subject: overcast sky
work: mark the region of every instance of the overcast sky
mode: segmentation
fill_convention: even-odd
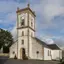
[[[27,4],[29,1],[31,9],[34,11],[35,11],[36,15],[36,36],[42,40],[49,44],[55,43],[59,45],[60,47],[64,47],[64,0],[0,0],[0,28],[4,28],[3,29],[11,31],[11,32],[13,35],[15,39],[16,35],[15,37],[16,33],[16,28],[15,30],[16,26],[16,10],[18,6],[20,9],[27,7]]]

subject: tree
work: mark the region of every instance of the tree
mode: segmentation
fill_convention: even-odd
[[[9,47],[12,45],[13,41],[14,43],[13,38],[10,32],[6,30],[0,29],[0,50],[3,46],[3,52],[5,53],[9,52]]]

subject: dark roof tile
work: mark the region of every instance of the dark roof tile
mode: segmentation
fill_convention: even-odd
[[[60,50],[60,48],[55,44],[50,44],[47,46],[53,50]]]
[[[43,46],[49,48],[45,42],[35,37],[36,40],[40,42]]]

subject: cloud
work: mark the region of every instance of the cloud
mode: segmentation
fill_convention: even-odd
[[[18,39],[17,38],[17,31],[16,26],[14,26],[11,32],[11,33],[13,36],[14,40]]]
[[[10,20],[11,21],[16,21],[16,13],[14,12],[12,12],[8,14],[6,19]]]
[[[64,14],[64,7],[58,6],[56,6],[51,4],[46,6],[45,5],[44,11],[45,17],[48,19],[46,20],[50,19],[48,20],[53,19],[51,18],[57,15]]]
[[[62,48],[64,47],[64,38],[63,40],[64,37],[60,37],[62,38],[55,39],[54,42],[59,46]]]
[[[36,27],[37,29],[36,30],[37,31],[37,35],[40,37],[41,34],[41,38],[43,38],[47,43],[55,43],[53,42],[53,39],[56,39],[60,37],[60,35],[59,36],[56,35],[58,31],[55,31],[59,27],[59,24],[55,22],[53,22],[53,19],[54,19],[54,21],[56,20],[54,18],[55,16],[60,16],[60,15],[64,14],[64,7],[61,5],[61,1],[60,0],[47,0],[46,2],[45,0],[40,0],[40,2],[38,3],[36,1],[33,3],[33,1],[32,0],[30,0],[31,6],[32,9],[35,10],[37,16],[36,17],[37,20],[36,23],[37,23],[37,27]],[[50,33],[51,35],[54,35],[54,36],[49,37],[50,36]],[[52,32],[52,30],[55,30]],[[47,38],[47,36],[50,38]],[[46,38],[44,38],[45,36]],[[33,6],[34,3],[34,6]],[[23,4],[22,5],[23,6]],[[55,32],[57,32],[55,33]],[[35,4],[36,3],[36,4]],[[21,7],[21,6],[20,6]],[[60,30],[59,30],[60,31]],[[55,32],[54,32],[55,31]],[[54,33],[53,32],[54,32]],[[52,34],[51,33],[52,33]]]
[[[0,20],[0,24],[4,21]]]
[[[0,21],[1,19],[0,23],[0,25],[1,23],[0,28],[8,29],[10,31],[12,29],[16,22],[16,10],[18,6],[21,7],[25,7],[23,6],[27,4],[21,2],[21,4],[17,2],[11,1],[6,1],[2,0],[4,1],[0,1]],[[4,5],[3,6],[3,4],[4,4]]]
[[[44,41],[48,44],[54,44],[54,41],[51,39],[47,39]]]
[[[30,2],[31,9],[35,11],[36,15],[36,35],[42,39],[43,40],[44,40],[49,44],[53,43],[57,43],[57,45],[59,40],[59,42],[64,42],[63,38],[64,38],[63,34],[64,35],[63,31],[64,33],[64,28],[63,30],[64,24],[63,26],[64,22],[63,23],[64,19],[62,19],[62,16],[64,18],[64,0],[39,0],[37,3],[37,0],[28,0],[30,1],[24,0],[0,0],[0,28],[9,29],[7,30],[11,31],[12,34],[14,39],[16,39],[16,33],[17,35],[16,30],[16,24],[15,26],[16,22],[16,10],[18,6],[21,10],[21,8],[25,8],[27,3]],[[59,43],[59,46],[62,46],[64,44],[62,43],[62,45]],[[54,41],[56,42],[53,42]]]

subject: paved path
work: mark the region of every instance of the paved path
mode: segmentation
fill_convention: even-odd
[[[8,56],[0,56],[0,64],[4,64],[8,59]]]
[[[59,62],[57,61],[46,61],[34,60],[18,60],[11,59],[7,60],[4,64],[59,64]]]
[[[57,61],[48,61],[36,60],[20,60],[10,59],[7,57],[0,56],[0,64],[59,64],[59,62]]]

